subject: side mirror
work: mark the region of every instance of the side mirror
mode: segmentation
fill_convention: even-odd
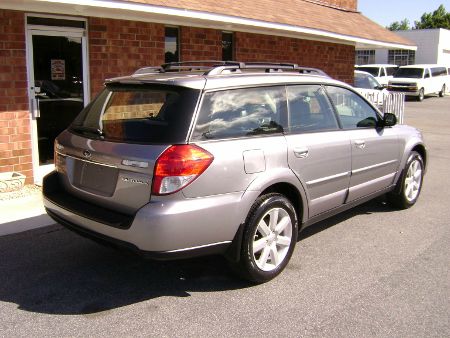
[[[387,127],[394,126],[397,122],[397,118],[395,114],[389,113],[385,113],[383,117],[382,123],[383,127]]]

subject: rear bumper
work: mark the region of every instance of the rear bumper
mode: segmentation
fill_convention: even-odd
[[[49,215],[60,224],[76,232],[88,237],[132,250],[147,257],[160,259],[167,258],[178,258],[225,252],[235,236],[240,224],[245,221],[246,215],[258,193],[254,192],[244,194],[241,192],[191,199],[164,200],[152,201],[137,211],[135,215],[130,216],[130,225],[126,227],[118,227],[106,223],[94,215],[81,214],[76,210],[72,210],[67,205],[63,205],[53,197],[58,196],[46,193],[46,179],[44,185],[44,205]],[[114,225],[114,216],[111,221]]]

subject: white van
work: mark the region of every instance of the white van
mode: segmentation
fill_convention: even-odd
[[[412,65],[400,67],[396,73],[393,79],[389,81],[388,89],[389,91],[402,92],[409,96],[415,96],[420,101],[424,100],[425,95],[437,94],[442,98],[445,94],[446,90],[450,87],[450,79],[448,74],[448,70],[446,67],[434,64],[435,65]]]
[[[389,80],[393,78],[393,76],[399,67],[393,64],[368,64],[355,67],[357,70],[366,72],[370,74],[375,77],[375,78],[383,87],[387,87]]]

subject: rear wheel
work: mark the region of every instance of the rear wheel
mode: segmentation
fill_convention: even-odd
[[[424,99],[424,88],[422,88],[419,90],[419,94],[417,98],[418,98],[418,101],[422,102]]]
[[[402,209],[406,209],[414,205],[418,199],[422,187],[424,166],[422,156],[418,153],[414,151],[410,154],[402,176],[399,180],[396,192],[388,193],[388,202],[395,207]]]
[[[446,90],[446,86],[445,83],[442,87],[441,91],[439,93],[439,97],[444,97],[445,95]]]
[[[245,226],[239,262],[232,262],[233,267],[242,277],[253,282],[262,283],[271,280],[283,271],[291,257],[297,240],[298,230],[298,225],[296,213],[294,208],[289,200],[281,194],[271,193],[258,198],[250,210]]]

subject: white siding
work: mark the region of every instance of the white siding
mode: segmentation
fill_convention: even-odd
[[[433,64],[438,63],[438,53],[439,37],[440,29],[427,29],[423,30],[416,30],[400,31],[395,33],[410,40],[416,43],[418,47],[416,53],[415,64]]]
[[[425,29],[423,30],[416,30],[398,31],[395,33],[414,42],[417,44],[417,50],[415,54],[415,64],[441,64],[450,67],[450,30],[444,29]],[[382,63],[380,64],[388,63],[388,49],[377,49],[375,56],[375,63]]]
[[[438,61],[437,63],[445,65],[450,68],[450,30],[442,29],[440,31],[440,35],[438,49]]]

